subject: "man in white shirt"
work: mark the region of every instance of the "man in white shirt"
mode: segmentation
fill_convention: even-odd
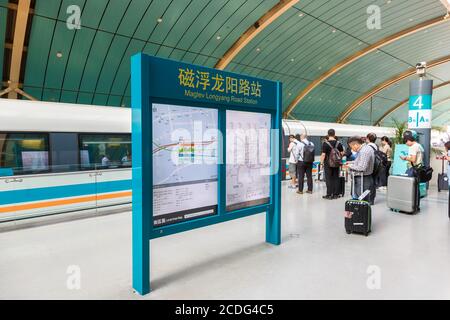
[[[297,168],[298,176],[298,189],[297,194],[303,194],[305,173],[306,174],[308,190],[307,189],[306,193],[312,194],[313,190],[313,183],[312,172],[314,160],[315,153],[314,148],[314,144],[308,140],[306,134],[301,134],[301,140],[299,144],[298,155],[299,153],[298,160]]]
[[[289,165],[289,174],[291,178],[291,185],[288,187],[291,189],[295,189],[297,185],[297,173],[298,151],[298,145],[300,144],[298,140],[296,139],[294,135],[290,135],[289,138],[290,143],[288,149],[289,154],[290,152]]]
[[[380,149],[376,143],[377,139],[377,135],[374,133],[369,133],[366,138],[367,145],[373,149],[374,153]],[[369,197],[370,199],[370,203],[374,204],[376,195],[376,188],[378,177],[377,175],[372,175],[373,183],[371,186],[371,192]]]

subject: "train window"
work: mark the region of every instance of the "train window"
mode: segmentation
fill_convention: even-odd
[[[81,169],[86,170],[107,169],[131,167],[131,157],[132,153],[131,144],[131,136],[122,134],[83,134],[79,136],[80,142],[80,159]]]
[[[41,173],[49,171],[49,151],[48,136],[47,134],[33,133],[0,133],[0,176],[20,175]]]

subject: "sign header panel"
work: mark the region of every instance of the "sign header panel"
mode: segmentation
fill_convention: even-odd
[[[277,91],[277,86],[275,82],[228,72],[160,58],[151,57],[149,63],[150,84],[149,95],[153,97],[181,100],[205,103],[218,104],[276,111]]]

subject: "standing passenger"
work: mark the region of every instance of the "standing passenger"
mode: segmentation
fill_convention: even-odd
[[[368,144],[364,144],[363,139],[359,137],[351,137],[348,141],[348,145],[353,151],[358,153],[358,156],[353,163],[349,165],[350,170],[354,172],[354,185],[353,196],[358,199],[366,190],[373,190],[374,181],[372,177],[375,159],[375,153],[373,149]],[[374,204],[369,194],[365,199],[372,205]],[[361,194],[361,189],[363,191]]]
[[[448,161],[448,163],[447,176],[450,177],[450,141],[449,141],[445,143],[446,154],[447,155],[443,158]],[[448,179],[449,187],[449,194],[448,209],[448,213],[450,219],[450,179]]]
[[[404,138],[405,144],[409,147],[408,156],[399,156],[403,160],[408,161],[408,169],[406,172],[407,176],[414,177],[415,175],[415,168],[419,167],[423,165],[424,155],[424,149],[417,141],[417,134],[410,131],[405,131]]]
[[[326,140],[322,146],[321,163],[324,168],[326,185],[327,191],[325,196],[323,196],[324,199],[331,200],[339,198],[340,190],[339,176],[340,172],[340,166],[342,162],[342,157],[344,153],[344,149],[342,145],[336,138],[336,134],[334,129],[330,129]]]
[[[379,151],[378,145],[376,143],[377,137],[375,133],[369,133],[366,138],[367,138],[367,145],[373,149],[374,150],[374,154],[378,151]],[[378,178],[378,176],[379,172],[375,173],[372,176],[373,182],[371,191],[370,196],[370,203],[374,204],[375,200],[376,194],[376,189]]]
[[[308,189],[306,193],[312,194],[313,190],[313,183],[312,172],[315,154],[314,148],[314,144],[308,140],[306,134],[302,134],[300,139],[300,144],[298,145],[299,149],[299,153],[297,170],[298,174],[298,189],[297,194],[303,194],[304,184],[305,173],[307,178],[307,183]]]
[[[295,189],[297,185],[297,173],[298,151],[298,146],[299,142],[295,137],[294,135],[290,135],[289,138],[290,143],[288,149],[289,154],[290,152],[289,165],[289,174],[291,178],[291,185],[288,187],[291,189]]]
[[[386,189],[390,170],[392,163],[392,148],[390,139],[386,136],[381,137],[381,146],[380,151],[387,155],[386,156],[388,160],[386,168],[384,168],[381,173],[380,171],[379,178],[378,182],[379,180],[378,186],[384,189]]]

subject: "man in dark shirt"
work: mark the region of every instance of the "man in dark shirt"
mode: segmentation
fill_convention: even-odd
[[[329,158],[333,148],[337,148],[342,156],[344,152],[343,145],[336,138],[335,130],[331,128],[328,132],[327,140],[323,143],[322,148],[321,162],[323,166],[325,174],[325,179],[327,191],[326,195],[322,198],[330,200],[339,198],[340,190],[339,176],[340,174],[340,167],[330,167],[329,162]]]

